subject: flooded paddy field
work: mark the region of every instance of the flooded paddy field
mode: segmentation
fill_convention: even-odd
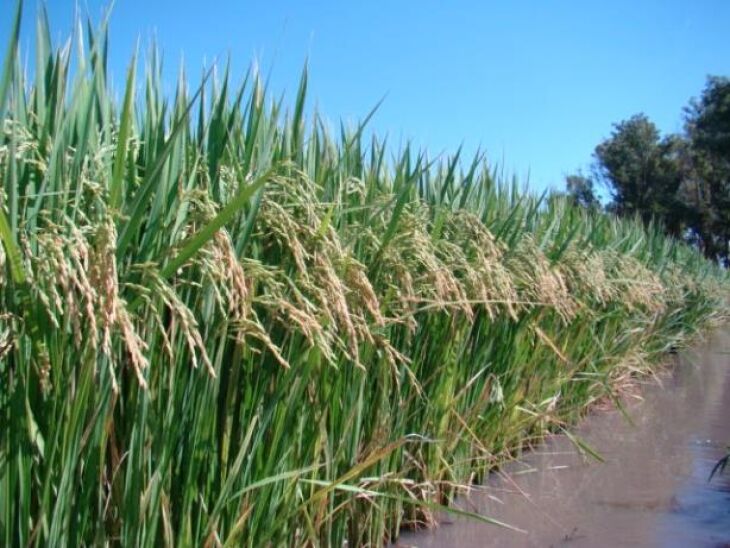
[[[521,533],[446,515],[439,528],[402,535],[398,545],[428,548],[453,546],[466,547],[500,546],[535,547],[615,547],[619,546],[694,547],[730,546],[730,474],[708,478],[715,464],[726,452],[730,437],[730,330],[714,331],[705,341],[678,354],[675,366],[655,380],[646,378],[639,389],[642,399],[628,398],[627,407],[633,425],[617,410],[595,411],[575,431],[606,460],[602,463],[579,454],[566,436],[557,435],[492,477],[459,502],[459,506],[500,520],[526,531]]]

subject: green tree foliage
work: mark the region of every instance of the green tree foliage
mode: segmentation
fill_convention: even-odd
[[[606,209],[620,215],[639,216],[646,224],[653,220],[659,222],[670,235],[687,240],[701,248],[705,256],[727,265],[730,245],[730,78],[710,76],[700,97],[691,101],[685,111],[685,134],[662,136],[654,123],[641,113],[615,124],[611,135],[596,147],[594,154],[598,176],[610,191],[611,200]],[[579,175],[566,178],[567,191],[577,204],[586,205],[594,195],[592,181]]]
[[[727,262],[730,237],[730,79],[722,77],[709,77],[700,99],[691,100],[689,107],[685,110],[686,118],[685,130],[690,144],[690,148],[685,170],[685,177],[688,182],[688,200],[692,208],[697,239],[707,256]]]
[[[567,193],[573,202],[577,205],[590,209],[596,209],[600,208],[600,202],[597,197],[595,191],[595,184],[593,179],[582,174],[577,174],[566,176],[566,185]]]
[[[608,208],[621,215],[638,215],[647,223],[653,219],[658,219],[672,236],[680,236],[686,214],[678,195],[683,179],[679,160],[682,147],[681,139],[675,136],[661,137],[657,128],[645,115],[639,114],[615,125],[611,136],[596,147],[595,154],[599,174],[610,190],[613,199]]]

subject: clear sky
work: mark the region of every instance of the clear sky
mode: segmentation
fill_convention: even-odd
[[[171,88],[183,53],[189,74],[197,74],[204,61],[231,56],[233,73],[238,81],[255,58],[264,73],[271,72],[271,89],[293,100],[299,73],[306,57],[310,67],[310,103],[334,123],[342,119],[354,121],[365,116],[381,97],[387,96],[370,126],[379,133],[387,133],[393,144],[409,139],[433,153],[455,150],[462,142],[467,153],[482,147],[491,159],[524,178],[529,171],[532,188],[561,187],[564,175],[589,166],[594,146],[611,132],[611,124],[644,111],[664,132],[681,131],[683,106],[702,91],[707,74],[730,75],[730,1],[507,1],[503,2],[408,0],[345,2],[210,0],[116,0],[111,20],[110,68],[120,89],[131,52],[138,37],[144,46],[154,37],[164,53]],[[76,1],[47,0],[54,38],[65,38],[70,30]],[[0,41],[7,43],[13,0],[0,0]],[[26,0],[23,33],[24,45],[32,38],[35,2]],[[81,0],[82,10],[97,20],[108,0]]]

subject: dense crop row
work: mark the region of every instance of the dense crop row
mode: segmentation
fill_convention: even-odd
[[[434,162],[408,149],[392,157],[382,142],[363,138],[361,126],[332,136],[318,118],[304,121],[306,74],[291,112],[268,100],[255,75],[235,90],[228,76],[209,75],[191,92],[182,75],[174,94],[163,94],[158,57],[150,56],[142,79],[133,59],[121,100],[117,101],[106,78],[106,30],[80,34],[62,48],[51,47],[46,19],[38,20],[34,77],[25,79],[13,37],[0,87],[0,237],[0,541],[3,545],[119,543],[126,546],[187,545],[378,544],[394,536],[405,522],[428,521],[434,508],[536,436],[574,421],[597,398],[614,395],[617,381],[652,364],[671,346],[680,344],[713,318],[720,305],[725,275],[690,249],[638,224],[572,208],[560,197],[534,198],[499,180],[480,157],[467,164],[455,157]]]

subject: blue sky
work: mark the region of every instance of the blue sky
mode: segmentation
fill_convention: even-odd
[[[681,131],[683,106],[702,91],[707,74],[730,75],[730,1],[587,1],[441,2],[422,0],[346,2],[151,0],[116,0],[111,20],[110,65],[119,89],[137,37],[146,45],[154,37],[165,55],[168,81],[172,86],[183,53],[189,74],[197,74],[204,61],[231,56],[233,73],[240,79],[254,59],[271,78],[271,89],[293,99],[302,65],[309,58],[310,76],[309,102],[334,124],[342,118],[353,122],[367,114],[380,98],[386,97],[370,126],[379,133],[386,133],[394,146],[408,139],[432,153],[455,151],[461,143],[468,154],[481,146],[492,160],[524,179],[529,170],[532,188],[561,187],[564,175],[589,166],[594,145],[610,134],[612,123],[644,111],[664,132]],[[47,0],[54,38],[65,38],[70,31],[76,1]],[[0,0],[0,39],[5,45],[9,28],[12,0]],[[36,3],[26,0],[23,31],[24,44],[30,44]],[[81,9],[97,19],[108,1],[86,0]]]

